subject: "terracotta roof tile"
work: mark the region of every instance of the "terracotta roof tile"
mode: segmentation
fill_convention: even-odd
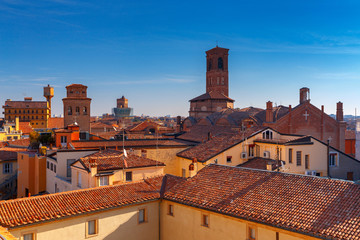
[[[91,163],[95,163],[97,166],[97,170],[100,171],[120,169],[139,168],[143,167],[160,166],[165,166],[164,163],[129,153],[127,157],[124,158],[123,152],[119,151],[111,150],[106,150],[104,151],[100,151],[89,155],[85,157],[80,158],[79,160],[89,171]],[[126,162],[126,164],[124,163],[124,159]]]
[[[210,140],[185,150],[178,153],[177,156],[189,159],[197,158],[197,161],[203,162],[219,154],[229,148],[243,141],[243,139],[248,137],[252,135],[252,134],[256,132],[255,128],[251,129],[247,129],[244,133],[228,134],[222,134],[218,136],[211,138]]]
[[[20,139],[9,141],[8,140],[9,146],[27,147],[30,145],[30,139],[28,138],[23,138],[25,139]]]
[[[191,143],[188,143],[190,142],[174,139],[142,139],[140,140],[128,140],[124,141],[124,144],[125,148],[149,147],[157,146],[160,147],[185,147],[190,146],[195,144]],[[94,148],[99,149],[99,147],[122,147],[123,145],[123,141],[119,140],[93,140],[91,141],[73,141],[72,144],[73,145],[75,149],[87,149]]]
[[[0,149],[0,161],[16,160],[17,160],[17,152],[13,151],[9,151],[3,150]]]
[[[106,210],[111,208],[118,207],[159,199],[161,187],[165,182],[174,185],[174,183],[181,180],[168,174],[164,181],[164,176],[147,179],[141,182],[118,185],[106,186],[52,194],[4,201],[0,201],[0,223],[2,227],[10,228],[59,219],[65,217]]]
[[[256,169],[267,170],[267,165],[271,165],[272,166],[272,170],[274,170],[277,168],[277,164],[276,160],[266,158],[256,157],[252,159],[251,159],[244,163],[238,165],[238,167],[251,168]]]
[[[64,118],[60,117],[53,117],[48,119],[48,128],[52,129],[54,128],[61,129],[59,128],[64,128]]]
[[[210,99],[216,99],[227,100],[231,102],[234,102],[234,100],[221,93],[215,91],[211,91],[207,93],[205,93],[197,97],[190,100],[190,102],[194,101],[198,101]]]
[[[48,108],[47,103],[46,101],[5,101],[4,108],[41,108],[46,109]]]
[[[207,125],[200,125],[198,124],[191,127],[190,131],[183,134],[177,137],[177,139],[181,139],[191,141],[198,142],[202,142],[208,139],[208,135],[210,132],[212,136],[216,136],[220,134],[234,133],[238,132],[231,127],[232,126],[227,126]]]
[[[269,171],[255,170],[245,168],[210,165],[199,171],[197,175],[180,184],[175,186],[164,194],[164,199],[232,216],[273,226],[300,233],[313,235],[320,238],[337,239],[360,239],[360,190],[359,185],[349,181],[339,180]]]
[[[27,135],[31,133],[33,130],[32,125],[31,127],[30,122],[19,122],[19,130],[21,130],[23,134]]]

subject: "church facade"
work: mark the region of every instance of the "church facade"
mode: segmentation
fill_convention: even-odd
[[[223,48],[217,46],[214,48],[207,51],[206,52],[207,67],[206,78],[206,93],[199,96],[190,100],[190,105],[189,116],[196,119],[200,118],[205,117],[213,113],[225,108],[233,108],[234,100],[228,97],[229,93],[228,54],[229,49]]]

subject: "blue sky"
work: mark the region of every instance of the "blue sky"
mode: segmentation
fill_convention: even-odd
[[[236,100],[235,107],[241,108],[249,106],[265,108],[265,102],[270,100],[279,105],[297,105],[299,100],[299,89],[305,86],[310,88],[312,103],[319,108],[324,104],[326,113],[335,113],[336,102],[343,101],[345,114],[354,114],[356,107],[360,113],[360,1],[249,1],[109,1],[35,0],[0,0],[0,102],[2,106],[6,99],[22,100],[24,96],[31,96],[35,100],[43,100],[42,87],[49,84],[55,87],[55,96],[53,100],[53,113],[62,114],[62,99],[65,95],[65,86],[75,82],[88,85],[88,96],[92,98],[91,115],[98,115],[111,112],[118,98],[125,94],[136,115],[146,114],[152,116],[169,115],[188,115],[189,100],[205,92],[205,51],[214,47],[217,41],[220,47],[229,48],[230,97]]]

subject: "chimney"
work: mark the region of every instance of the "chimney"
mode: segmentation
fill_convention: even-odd
[[[304,87],[300,89],[300,104],[307,102],[310,102],[310,92],[309,88]]]
[[[343,103],[339,101],[337,104],[336,116],[336,120],[339,121],[343,121]]]
[[[96,175],[97,173],[97,164],[95,159],[89,159],[90,167],[91,175],[92,177]]]
[[[273,122],[273,108],[271,100],[270,102],[269,100],[266,104],[266,122]]]
[[[32,101],[32,97],[24,97],[24,101]]]

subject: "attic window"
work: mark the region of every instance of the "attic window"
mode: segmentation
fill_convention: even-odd
[[[263,132],[263,139],[273,139],[273,132],[269,130],[267,130]]]

